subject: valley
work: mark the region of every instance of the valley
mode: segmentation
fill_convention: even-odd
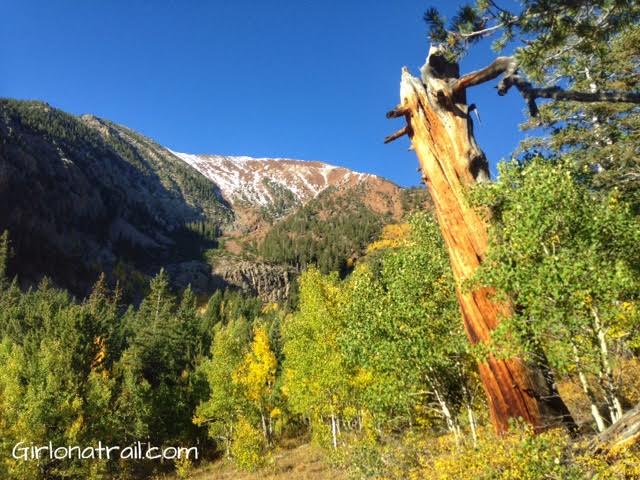
[[[220,288],[235,288],[268,301],[286,300],[296,274],[309,263],[321,263],[323,271],[336,270],[347,272],[350,263],[379,232],[384,224],[401,219],[406,213],[427,201],[425,191],[403,189],[383,178],[316,161],[177,153],[127,128],[91,115],[73,116],[43,103],[0,99],[0,130],[4,142],[0,143],[1,230],[10,230],[16,258],[21,258],[9,267],[25,286],[36,285],[44,276],[83,297],[100,273],[105,272],[111,284],[119,281],[133,301],[150,278],[162,267],[170,274],[172,285],[179,290],[189,285],[205,297]]]

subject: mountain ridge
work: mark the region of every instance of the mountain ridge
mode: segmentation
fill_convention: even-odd
[[[334,187],[338,188],[354,186],[371,179],[389,182],[381,177],[372,174],[364,173],[316,160],[308,160],[274,157],[257,157],[208,154],[194,154],[179,152],[168,149],[171,153],[179,158],[216,184],[225,200],[237,208],[253,205],[270,212],[272,217],[277,218],[282,217],[293,208],[301,206],[316,197],[326,189]]]
[[[357,256],[366,242],[387,222],[399,219],[405,212],[402,188],[380,177],[317,161],[214,155],[199,155],[176,152],[127,127],[90,114],[73,116],[42,102],[0,99],[0,230],[9,229],[17,259],[9,267],[28,286],[36,283],[45,275],[82,296],[101,271],[124,284],[152,275],[160,268],[170,271],[179,289],[190,283],[203,293],[229,286],[272,300],[281,300],[287,294],[264,290],[274,287],[288,293],[289,282],[300,266],[293,259],[301,256],[310,262],[319,257],[316,250],[330,249],[333,256]],[[281,222],[297,225],[302,215],[310,226],[320,222],[329,225],[323,238],[292,247],[307,249],[288,256],[263,255],[276,250],[262,247],[266,238],[276,244],[289,234]],[[339,195],[347,198],[349,207],[339,211],[331,206]],[[325,265],[341,266],[344,259],[330,258]],[[342,246],[332,251],[329,244],[339,238]],[[274,273],[281,278],[264,278]],[[277,234],[269,234],[280,224]],[[226,254],[223,262],[217,252]],[[234,270],[234,262],[243,268]]]

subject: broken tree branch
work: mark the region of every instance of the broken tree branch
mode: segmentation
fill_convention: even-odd
[[[406,107],[402,105],[397,105],[394,109],[386,113],[386,118],[390,119],[393,118],[398,118],[406,115],[409,111]]]
[[[518,68],[516,60],[512,57],[498,57],[488,66],[483,69],[469,73],[455,80],[452,87],[452,92],[456,94],[465,90],[470,87],[490,81],[504,74],[504,76],[497,86],[498,94],[502,96],[506,94],[511,87],[515,86],[526,101],[531,115],[535,117],[539,113],[535,100],[539,98],[552,99],[556,101],[572,101],[588,103],[597,102],[626,103],[640,104],[640,92],[610,91],[586,92],[568,91],[558,86],[541,88],[535,87],[517,73]]]
[[[483,69],[471,72],[457,79],[452,89],[453,93],[455,94],[469,87],[477,85],[494,79],[501,75],[501,74],[512,75],[517,71],[517,64],[514,58],[509,56],[503,56],[497,58],[488,66]]]
[[[556,101],[573,101],[587,103],[599,102],[622,103],[632,103],[636,104],[640,103],[640,92],[608,91],[586,92],[568,91],[558,86],[542,88],[533,87],[530,82],[524,80],[521,76],[513,74],[514,75],[506,75],[500,82],[497,88],[499,95],[505,95],[513,85],[517,88],[528,103],[531,115],[536,116],[538,111],[535,101],[538,98],[552,99]]]
[[[489,179],[489,167],[485,156],[475,140],[469,113],[471,109],[463,95],[452,95],[452,86],[459,80],[458,65],[450,62],[438,47],[432,47],[425,65],[421,69],[421,78],[413,77],[405,67],[402,71],[400,89],[400,105],[387,115],[392,118],[404,115],[410,129],[405,128],[386,138],[385,143],[408,132],[418,158],[422,178],[430,192],[434,208],[449,256],[456,285],[456,291],[467,336],[472,344],[487,343],[501,319],[512,314],[510,303],[496,301],[494,291],[489,288],[466,289],[462,286],[473,276],[483,261],[488,247],[488,234],[486,220],[468,201],[467,190],[478,183]],[[573,425],[570,413],[555,390],[549,376],[539,366],[529,364],[518,358],[496,358],[490,355],[478,364],[479,373],[487,398],[492,422],[498,432],[508,431],[510,419],[521,418],[538,431],[563,423]],[[503,71],[510,62],[505,61],[503,66],[498,65],[496,69]]]

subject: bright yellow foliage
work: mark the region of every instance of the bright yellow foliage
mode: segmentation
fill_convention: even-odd
[[[559,429],[547,431],[535,436],[528,428],[514,426],[511,431],[498,438],[490,427],[481,427],[476,447],[468,438],[460,444],[451,435],[433,436],[424,431],[416,430],[405,435],[401,442],[378,446],[378,454],[387,458],[385,470],[372,478],[380,479],[403,478],[409,480],[543,480],[547,479],[580,480],[591,478],[603,480],[627,480],[640,478],[640,456],[637,449],[626,449],[606,455],[590,452],[587,439],[576,442],[564,431]]]
[[[369,370],[365,368],[359,368],[356,372],[352,381],[354,387],[358,388],[363,389],[367,387],[373,383],[373,373]]]
[[[407,223],[403,223],[401,224],[391,224],[384,227],[379,240],[372,242],[367,248],[367,253],[370,253],[379,250],[390,248],[396,248],[406,244],[412,227]]]
[[[275,302],[268,302],[263,306],[261,310],[263,314],[267,314],[271,313],[276,312],[279,310],[279,305]]]
[[[275,380],[277,364],[277,360],[271,348],[269,338],[266,329],[262,326],[255,327],[254,336],[250,351],[246,354],[243,361],[232,375],[233,382],[244,387],[248,399],[257,403],[261,403],[265,398],[271,394]]]

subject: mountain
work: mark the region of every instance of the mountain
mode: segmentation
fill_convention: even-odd
[[[199,155],[172,152],[213,182],[219,187],[223,196],[237,208],[245,206],[259,207],[274,217],[278,217],[314,198],[327,188],[356,186],[376,176],[366,174],[316,161],[306,161],[278,158],[254,158],[241,156]]]
[[[281,300],[288,295],[295,273],[312,262],[326,269],[344,270],[386,222],[399,220],[407,210],[424,200],[424,191],[405,190],[382,178],[315,161],[176,153],[126,127],[92,115],[74,116],[40,102],[0,99],[0,230],[9,229],[14,255],[9,270],[18,275],[24,286],[33,285],[44,276],[82,296],[102,270],[131,292],[142,291],[149,275],[164,267],[178,288],[190,283],[202,294],[231,285],[269,300]]]

